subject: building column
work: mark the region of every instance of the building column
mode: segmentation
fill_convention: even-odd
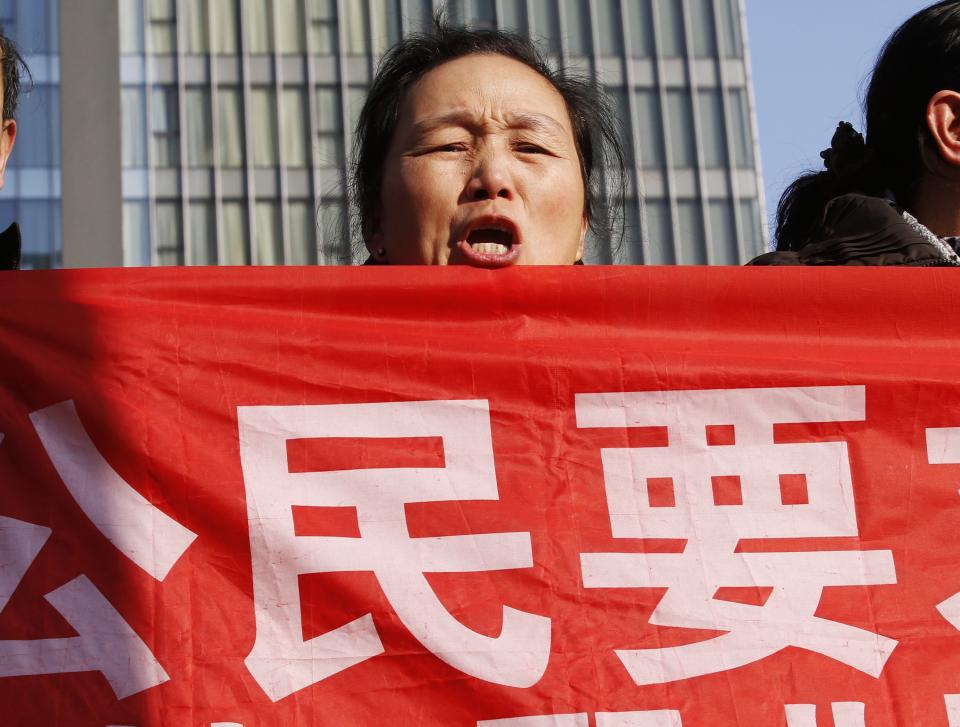
[[[60,79],[63,261],[66,268],[123,266],[120,68],[119,37],[119,5],[117,0],[69,0],[60,3]]]

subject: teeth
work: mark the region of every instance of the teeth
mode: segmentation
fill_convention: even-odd
[[[499,244],[497,243],[485,242],[473,244],[471,246],[473,250],[480,253],[495,254],[506,254],[510,249],[505,245]]]

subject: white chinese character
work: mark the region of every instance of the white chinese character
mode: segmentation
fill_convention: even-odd
[[[550,620],[503,606],[501,635],[495,638],[473,632],[449,614],[428,583],[424,573],[480,572],[533,567],[529,533],[514,533],[410,538],[404,508],[411,503],[498,499],[487,403],[479,400],[346,405],[239,408],[240,450],[247,493],[257,634],[246,663],[252,675],[274,702],[385,651],[370,614],[308,641],[303,638],[298,576],[313,573],[372,571],[401,622],[428,649],[451,666],[480,679],[514,687],[532,687],[544,673],[550,652]],[[360,438],[443,437],[444,468],[396,468],[290,473],[287,458],[288,440],[337,437]],[[298,536],[294,532],[293,506],[356,508],[361,538]]]
[[[728,670],[764,659],[789,646],[811,649],[878,678],[897,642],[870,632],[815,616],[824,587],[896,583],[891,551],[735,553],[741,539],[837,537],[858,535],[846,442],[774,443],[774,423],[861,421],[865,417],[864,387],[803,388],[582,395],[577,397],[577,420],[580,428],[666,427],[668,446],[601,451],[613,537],[687,540],[683,553],[588,553],[581,556],[584,584],[588,588],[668,588],[650,620],[653,625],[724,631],[724,635],[687,645],[658,649],[620,650],[616,652],[637,684],[664,683]],[[772,588],[772,593],[762,606],[715,599],[719,588]],[[653,484],[672,483],[671,493],[654,493]],[[721,483],[735,490],[720,500]],[[800,492],[781,491],[788,481]]]
[[[865,727],[865,704],[858,702],[839,702],[831,704],[831,710],[835,727]],[[786,718],[788,727],[817,727],[816,715],[817,711],[816,705],[810,704],[787,704],[785,708]]]
[[[77,637],[22,640],[0,640],[0,677],[47,675],[91,671],[101,671],[118,698],[124,698],[166,682],[169,678],[150,650],[86,576],[80,576],[45,596],[77,633]],[[52,532],[47,528],[0,516],[0,614]]]

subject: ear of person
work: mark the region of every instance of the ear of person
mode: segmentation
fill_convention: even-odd
[[[927,114],[927,126],[941,158],[951,166],[960,168],[960,93],[950,90],[943,90],[936,93],[928,103]]]

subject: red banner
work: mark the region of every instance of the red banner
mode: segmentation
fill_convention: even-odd
[[[204,269],[0,274],[0,724],[17,726],[352,725],[499,727],[960,726],[960,283],[950,270],[570,269],[485,271],[465,269]]]

